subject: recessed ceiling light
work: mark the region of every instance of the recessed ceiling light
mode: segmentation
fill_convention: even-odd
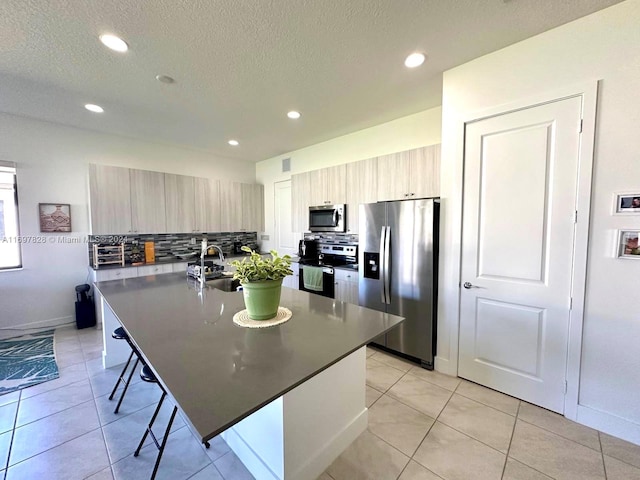
[[[288,118],[293,119],[299,119],[301,115],[299,112],[295,111],[289,111],[287,114]]]
[[[424,54],[422,53],[413,53],[406,57],[405,62],[404,62],[406,67],[411,68],[415,68],[423,64],[426,58]]]
[[[128,50],[128,46],[126,42],[120,38],[114,35],[108,34],[104,34],[99,36],[100,41],[107,47],[115,51],[120,52],[125,52]]]
[[[166,75],[158,75],[155,77],[159,82],[167,84],[172,84],[175,82],[174,78],[171,77]]]
[[[238,146],[239,144],[240,143],[236,140],[232,140],[234,139],[228,141],[228,144],[232,146]]]
[[[104,111],[104,109],[98,105],[92,104],[85,104],[84,107],[88,110],[95,113],[103,113]]]

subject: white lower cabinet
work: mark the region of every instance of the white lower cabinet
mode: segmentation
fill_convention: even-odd
[[[299,289],[299,267],[298,263],[291,263],[291,269],[293,272],[293,274],[288,276],[283,279],[283,286],[294,289]]]
[[[358,285],[358,271],[346,270],[336,268],[334,269],[335,275],[335,299],[340,301],[357,305],[358,301],[359,288]]]
[[[91,269],[92,273],[92,281],[96,282],[114,280],[138,277],[138,271],[137,267],[129,267],[127,268],[117,268],[113,269],[97,270]]]
[[[187,266],[188,266],[188,262],[178,262],[180,263],[175,263],[171,264],[172,266],[172,271],[175,272],[186,272]]]
[[[149,265],[141,266],[137,267],[137,276],[140,277],[140,276],[153,275],[173,272],[173,264],[158,264],[156,265]]]

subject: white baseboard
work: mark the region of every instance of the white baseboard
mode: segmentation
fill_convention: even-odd
[[[221,436],[236,455],[256,479],[275,480],[281,480],[254,451],[232,427],[223,432]]]
[[[630,421],[614,415],[591,408],[580,405],[577,406],[577,422],[608,434],[636,444],[640,446],[640,425]]]
[[[1,328],[4,330],[17,330],[15,331],[26,330],[59,327],[65,325],[76,322],[74,316],[65,316],[56,318],[10,326]]]
[[[313,478],[317,478],[340,454],[367,429],[368,423],[368,409],[364,408],[360,414],[340,432],[333,438],[327,442],[322,450],[318,452],[303,465],[297,472],[293,472],[290,478],[293,480],[303,480]]]
[[[434,359],[434,369],[439,372],[445,374],[450,375],[457,376],[457,371],[450,371],[453,367],[452,362],[445,358],[436,356]]]

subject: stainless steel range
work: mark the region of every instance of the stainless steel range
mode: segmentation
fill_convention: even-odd
[[[301,290],[331,298],[335,298],[335,276],[334,267],[347,267],[357,271],[357,245],[349,245],[319,244],[317,257],[301,259],[299,265],[299,289]]]

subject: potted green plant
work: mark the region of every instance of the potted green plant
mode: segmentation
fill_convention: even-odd
[[[242,246],[240,250],[250,253],[251,256],[229,263],[236,268],[233,278],[239,280],[243,288],[244,299],[249,318],[253,320],[267,320],[275,317],[279,308],[282,282],[285,277],[294,273],[290,268],[292,258],[288,255],[281,256],[275,251],[270,251],[271,258],[264,258],[258,253],[246,246]]]

